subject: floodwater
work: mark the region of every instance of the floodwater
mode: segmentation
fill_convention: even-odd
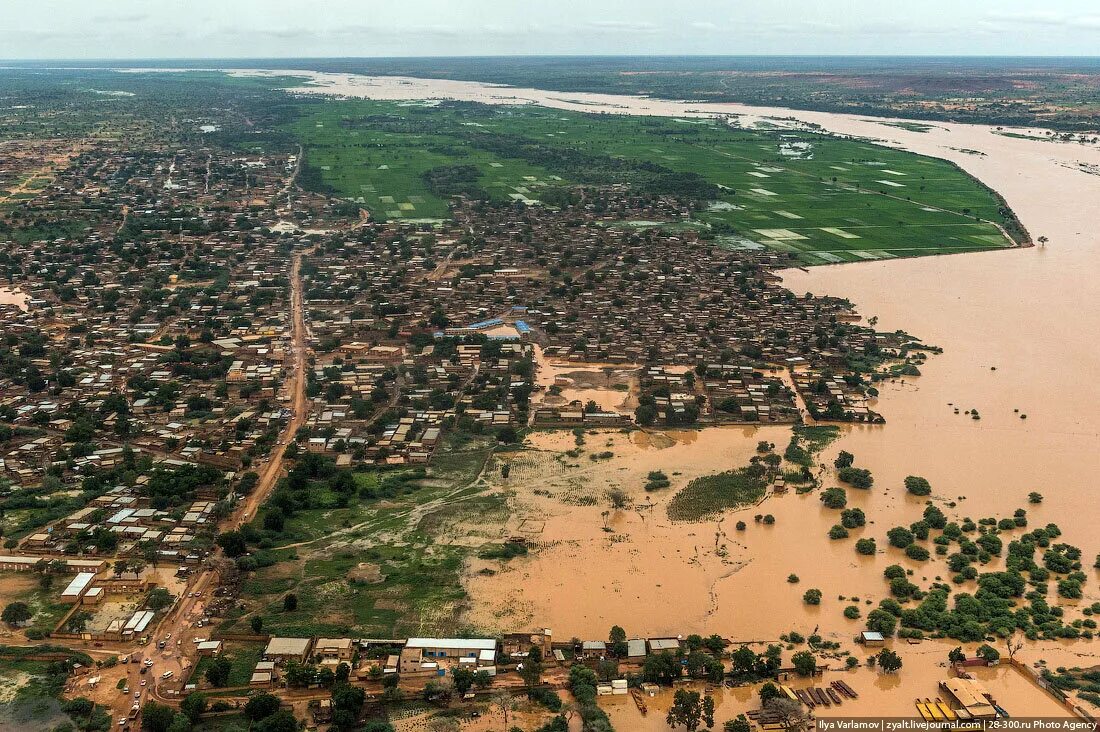
[[[851,427],[820,456],[827,461],[844,448],[876,476],[871,492],[849,490],[850,504],[866,510],[870,524],[842,542],[824,536],[837,514],[822,508],[815,495],[785,494],[719,520],[686,525],[667,522],[662,505],[688,478],[743,464],[761,438],[784,446],[789,432],[781,428],[712,429],[684,435],[589,436],[586,450],[615,452],[607,461],[551,459],[572,447],[572,435],[534,435],[535,465],[515,469],[510,480],[519,520],[543,543],[538,551],[495,575],[470,578],[472,621],[491,627],[552,627],[558,636],[605,637],[611,624],[622,624],[631,636],[715,631],[737,640],[766,639],[793,629],[848,643],[863,623],[842,618],[843,605],[886,595],[881,568],[906,561],[895,549],[882,549],[887,528],[919,519],[923,503],[903,493],[903,476],[920,474],[931,481],[936,499],[959,501],[949,517],[1005,516],[1024,506],[1033,526],[1056,521],[1067,541],[1082,548],[1087,568],[1100,550],[1100,504],[1094,490],[1100,470],[1100,275],[1100,237],[1094,220],[1100,203],[1100,146],[1009,137],[988,126],[938,123],[926,132],[914,132],[853,115],[508,88],[465,82],[301,73],[312,78],[308,93],[391,99],[449,98],[503,104],[533,103],[569,110],[683,116],[738,114],[741,124],[790,119],[952,161],[1002,195],[1035,239],[1050,239],[1044,247],[839,265],[783,273],[791,290],[847,297],[882,330],[903,329],[945,349],[924,367],[922,376],[882,385],[878,406],[888,425]],[[1082,666],[1096,664],[1100,642],[1030,644],[1019,657]],[[950,645],[925,643],[935,654],[898,650],[930,676]],[[642,488],[645,473],[656,468],[675,476],[672,490],[648,495]],[[881,552],[875,557],[859,557],[852,548],[855,537],[877,536]],[[629,494],[633,507],[613,511],[601,493],[615,486]],[[1088,568],[1085,604],[1100,600],[1097,571]],[[943,564],[910,565],[917,580],[932,581]],[[824,590],[821,607],[803,606],[800,594],[811,586]],[[775,514],[775,526],[755,525],[750,516],[759,512]],[[1042,505],[1027,505],[1030,490],[1044,494]],[[738,533],[732,524],[748,516],[748,531]],[[583,493],[592,504],[561,499]],[[960,413],[977,408],[980,421]],[[920,696],[936,695],[925,683]]]
[[[843,717],[917,717],[916,699],[945,699],[945,693],[938,689],[938,682],[951,676],[940,654],[933,658],[924,658],[926,650],[915,650],[916,657],[926,661],[918,669],[905,666],[897,674],[884,674],[864,666],[850,671],[829,671],[813,680],[793,678],[785,682],[792,688],[827,688],[833,680],[843,680],[857,692],[858,699],[843,698],[841,705],[815,708],[814,715],[819,718]],[[1022,672],[1003,664],[995,667],[969,669],[994,699],[1013,716],[1038,716],[1052,718],[1063,718],[1073,716],[1063,706],[1026,678]],[[657,695],[642,697],[648,710],[644,717],[630,696],[603,697],[599,701],[616,728],[633,732],[670,732],[665,717],[674,697],[673,690],[663,689]],[[715,702],[715,727],[720,729],[724,722],[759,706],[758,685],[730,689],[719,688],[709,691]],[[694,683],[684,688],[707,694],[705,683]]]
[[[14,305],[21,310],[25,312],[29,310],[29,296],[17,289],[13,289],[5,287],[0,287],[0,305]]]

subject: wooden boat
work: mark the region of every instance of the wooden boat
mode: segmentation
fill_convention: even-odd
[[[858,694],[843,680],[839,680],[832,682],[833,685],[851,698],[854,699],[858,698]]]
[[[941,698],[936,698],[934,702],[944,716],[946,720],[953,721],[958,718],[954,710],[952,710]]]

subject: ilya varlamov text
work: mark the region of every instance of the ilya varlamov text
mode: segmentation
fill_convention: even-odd
[[[887,732],[906,732],[912,730],[949,730],[965,726],[968,730],[973,728],[974,721],[963,722],[927,721],[913,719],[891,718],[835,718],[817,720],[817,727],[820,732],[849,732],[858,731]],[[1060,732],[1091,732],[1097,729],[1097,723],[1079,719],[1035,718],[1011,718],[985,721],[982,725],[985,730],[1052,730]]]

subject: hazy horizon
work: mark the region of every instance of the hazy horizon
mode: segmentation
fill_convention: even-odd
[[[1092,57],[1100,39],[1100,12],[1088,0],[1050,0],[1039,10],[1033,0],[979,0],[965,5],[952,0],[928,0],[918,6],[899,7],[876,0],[840,0],[829,4],[806,0],[777,0],[764,6],[724,0],[696,0],[689,14],[669,3],[646,0],[563,1],[552,5],[514,4],[503,0],[410,0],[402,4],[330,0],[306,4],[290,0],[194,0],[186,4],[154,4],[138,0],[114,0],[110,2],[9,0],[0,11],[5,29],[3,55],[11,60],[302,58],[365,58],[531,56],[678,56],[683,55],[784,56],[1003,56],[1003,49],[1012,48],[1019,57]]]

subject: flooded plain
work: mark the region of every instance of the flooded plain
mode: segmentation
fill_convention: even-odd
[[[1100,201],[1100,147],[978,125],[939,123],[922,132],[852,115],[499,87],[465,82],[302,73],[313,80],[308,93],[391,99],[458,99],[500,104],[530,103],[577,111],[684,116],[731,114],[741,122],[805,123],[952,161],[1002,195],[1034,238],[1048,243],[1024,249],[839,265],[783,272],[785,284],[794,291],[848,297],[864,317],[877,316],[879,330],[903,329],[945,350],[922,368],[923,376],[881,385],[877,409],[889,420],[885,426],[848,427],[819,457],[828,464],[842,448],[876,476],[872,491],[849,491],[850,505],[864,508],[869,524],[844,541],[830,541],[825,533],[837,518],[812,494],[771,496],[761,505],[696,524],[672,524],[662,510],[671,495],[690,478],[743,465],[762,438],[785,446],[789,427],[731,428],[675,433],[603,433],[586,437],[585,453],[574,459],[560,456],[575,446],[570,433],[537,433],[516,457],[506,487],[513,492],[513,531],[527,535],[539,549],[494,574],[470,573],[471,623],[488,628],[552,627],[557,637],[605,638],[611,624],[622,624],[631,636],[717,632],[736,640],[774,639],[786,631],[817,632],[848,647],[863,621],[844,619],[842,596],[877,600],[887,594],[881,571],[888,564],[908,562],[898,550],[883,548],[886,528],[919,519],[924,502],[903,492],[905,475],[926,476],[939,500],[959,502],[948,517],[1009,516],[1015,508],[1027,508],[1031,526],[1056,522],[1067,541],[1081,547],[1087,568],[1100,550],[1100,505],[1095,488],[1100,469],[1100,305],[1100,240],[1094,220]],[[896,698],[935,695],[929,684],[952,643],[924,642],[919,653],[904,645],[898,648],[907,663],[899,684],[922,678],[921,687]],[[1100,642],[1030,643],[1019,658],[1088,667],[1100,659]],[[647,493],[642,486],[651,470],[665,471],[673,485],[668,491]],[[879,554],[862,558],[851,549],[856,537],[877,536]],[[910,564],[924,585],[946,569],[942,563]],[[1083,605],[1100,600],[1097,571],[1089,568]],[[800,595],[810,586],[823,589],[821,606],[804,606]],[[626,493],[626,507],[612,508],[611,490]],[[756,513],[774,514],[774,526],[755,523]],[[1046,497],[1040,505],[1026,504],[1031,490]],[[663,720],[653,728],[624,722],[623,729],[664,729]],[[595,401],[615,407],[621,392]],[[587,453],[602,451],[613,456],[592,461]],[[980,421],[961,413],[977,408]]]

